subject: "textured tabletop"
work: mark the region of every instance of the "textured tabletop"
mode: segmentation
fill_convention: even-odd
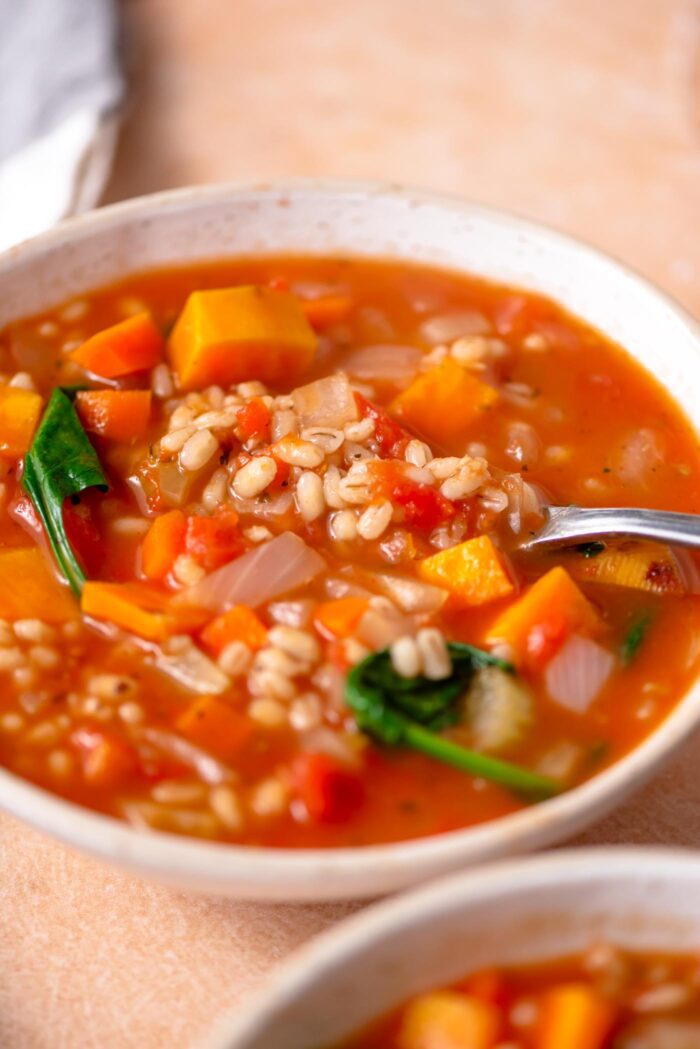
[[[700,316],[700,2],[681,0],[357,0],[351,3],[298,0],[125,0],[129,50],[134,82],[128,118],[108,197],[112,200],[182,184],[228,179],[255,180],[296,175],[379,178],[448,190],[524,213],[586,238],[643,271]],[[248,995],[288,951],[354,908],[350,905],[274,907],[186,897],[113,872],[3,818],[0,822],[0,1045],[5,1049],[184,1049],[203,1033],[218,1010]],[[663,776],[584,838],[588,842],[668,842],[700,845],[700,740],[693,741]]]

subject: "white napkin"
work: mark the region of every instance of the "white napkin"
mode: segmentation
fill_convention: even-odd
[[[112,0],[0,0],[0,250],[44,230],[68,215],[91,208],[98,200],[109,173],[116,139],[118,109],[125,90],[119,59],[117,13]]]

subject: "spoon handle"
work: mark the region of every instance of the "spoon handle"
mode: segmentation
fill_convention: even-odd
[[[700,549],[700,515],[636,508],[582,508],[574,506],[547,508],[545,524],[538,534],[521,546],[522,551],[533,551],[556,545],[570,545],[612,536],[635,537],[688,547]]]

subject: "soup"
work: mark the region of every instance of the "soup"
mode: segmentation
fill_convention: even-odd
[[[529,967],[478,972],[455,987],[419,995],[346,1045],[348,1049],[569,1049],[693,1049],[700,1044],[700,967],[698,957],[627,953],[606,944],[597,944],[583,955]]]
[[[0,760],[8,769],[64,797],[142,827],[256,845],[303,847],[359,846],[438,834],[496,818],[576,786],[629,751],[657,727],[692,682],[698,668],[695,564],[689,557],[648,542],[592,543],[551,556],[524,556],[517,548],[540,527],[545,504],[640,505],[700,512],[697,437],[664,391],[625,352],[542,297],[454,274],[400,263],[266,257],[141,274],[10,326],[0,337],[0,580]]]

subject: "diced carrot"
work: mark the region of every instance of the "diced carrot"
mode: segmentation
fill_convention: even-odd
[[[236,414],[241,440],[245,441],[255,437],[269,441],[271,416],[270,410],[261,398],[257,397],[247,402]]]
[[[295,295],[261,286],[242,286],[225,289],[196,291],[190,295],[169,339],[168,352],[182,389],[189,390],[213,383],[224,385],[250,380],[259,380],[272,384],[291,381],[305,370],[313,359],[317,340]]]
[[[175,723],[176,730],[198,745],[224,760],[231,760],[246,745],[252,732],[252,725],[248,718],[222,699],[212,696],[202,696],[197,699],[180,714]]]
[[[79,728],[72,733],[71,741],[81,755],[83,776],[90,786],[99,789],[109,789],[123,784],[134,774],[138,766],[136,751],[125,741],[101,729]]]
[[[107,545],[101,529],[97,507],[102,495],[95,488],[82,493],[79,502],[75,504],[69,499],[64,500],[63,511],[63,518],[67,539],[79,562],[88,576],[98,574],[104,562],[107,550]]]
[[[404,1011],[398,1036],[398,1043],[401,1049],[426,1049],[431,1046],[447,1049],[493,1049],[499,1034],[501,1024],[498,1010],[493,1006],[476,998],[454,991],[438,991],[417,996],[409,1003]]]
[[[71,354],[72,360],[90,373],[107,378],[115,378],[154,367],[163,357],[164,339],[149,313],[144,311],[97,333],[89,338]]]
[[[155,518],[143,540],[141,553],[143,574],[150,580],[163,580],[172,569],[175,560],[184,548],[185,536],[187,524],[184,513],[177,508]]]
[[[84,585],[81,600],[81,608],[85,615],[109,622],[129,632],[151,641],[163,641],[174,633],[187,632],[202,622],[200,617],[183,613],[185,609],[178,609],[177,615],[171,606],[168,595],[146,584],[136,582],[122,583],[112,583],[89,581]]]
[[[514,590],[514,586],[492,541],[488,536],[484,535],[463,542],[451,548],[439,552],[419,562],[417,566],[419,576],[427,582],[450,591],[453,607],[465,607],[481,605],[508,595]]]
[[[448,446],[463,438],[484,411],[490,408],[498,399],[497,391],[476,378],[461,366],[452,357],[447,357],[443,362],[419,377],[392,401],[390,409],[404,423],[428,439]]]
[[[211,571],[241,555],[245,549],[245,543],[238,526],[238,515],[233,510],[223,507],[210,517],[196,515],[188,516],[185,537],[185,549],[206,571]]]
[[[151,407],[151,392],[142,390],[93,390],[77,392],[75,404],[78,414],[85,429],[108,439],[124,442],[132,442],[144,436],[148,425]]]
[[[616,1017],[616,1011],[613,1005],[591,986],[583,983],[571,983],[554,988],[544,994],[541,1001],[534,1045],[535,1049],[603,1049]]]
[[[251,650],[256,651],[265,644],[267,637],[267,630],[253,610],[244,605],[237,605],[215,618],[205,627],[200,636],[203,642],[217,653],[233,641],[243,641]]]
[[[300,756],[294,763],[292,774],[294,784],[312,820],[318,823],[336,823],[348,821],[362,805],[365,797],[364,785],[360,774],[355,770],[343,765],[326,754],[320,753],[307,753]]]
[[[2,582],[0,589],[0,618],[10,621],[29,618],[37,618],[50,623],[60,623],[77,618],[79,614],[79,608],[67,587],[62,586],[52,574],[39,549],[35,547],[19,547],[0,550],[0,578]]]
[[[314,622],[317,628],[327,639],[348,637],[354,632],[369,606],[369,602],[366,598],[352,597],[347,597],[322,603],[315,609]]]
[[[619,545],[607,547],[601,552],[590,557],[577,556],[566,562],[572,577],[582,580],[643,590],[669,595],[681,595],[687,591],[675,557],[668,546],[656,543],[632,540]]]
[[[512,648],[516,663],[527,663],[535,667],[545,664],[572,633],[594,635],[601,630],[601,622],[595,609],[576,585],[563,567],[556,566],[539,579],[513,604],[499,615],[488,631],[488,642],[504,641]]]
[[[315,331],[321,331],[346,319],[353,307],[353,301],[350,296],[339,294],[329,294],[313,299],[302,300],[302,307],[307,319]]]
[[[35,392],[8,386],[0,386],[0,452],[13,457],[23,456],[29,449],[42,409],[42,397]]]

